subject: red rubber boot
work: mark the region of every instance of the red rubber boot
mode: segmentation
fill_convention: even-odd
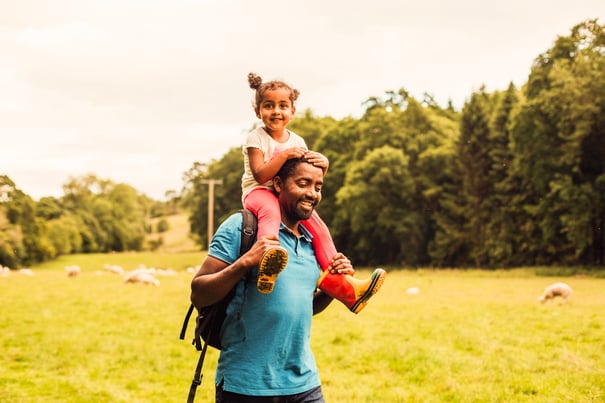
[[[321,272],[318,282],[318,288],[341,302],[351,311],[357,314],[366,306],[369,300],[381,287],[386,277],[386,271],[380,268],[376,268],[370,277],[364,280],[359,280],[350,275],[342,274],[332,274],[328,269]]]

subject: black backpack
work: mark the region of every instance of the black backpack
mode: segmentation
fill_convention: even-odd
[[[208,345],[220,350],[222,347],[220,341],[220,331],[226,315],[226,308],[233,297],[235,293],[235,286],[225,297],[215,304],[202,308],[197,311],[196,326],[192,344],[196,346],[196,350],[201,352],[190,389],[188,403],[193,403],[197,387],[201,384],[202,378],[202,368],[205,355]],[[243,217],[241,236],[240,256],[247,252],[251,247],[255,241],[257,228],[257,218],[252,212],[246,209],[241,209],[242,219]],[[180,340],[184,339],[189,319],[195,307],[191,304],[186,314],[180,334]],[[248,271],[246,282],[247,285],[250,274]]]

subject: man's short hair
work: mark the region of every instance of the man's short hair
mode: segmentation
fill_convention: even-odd
[[[297,158],[288,159],[282,166],[276,175],[276,176],[280,177],[283,182],[292,175],[298,164],[303,163],[311,163],[304,156],[303,157]]]

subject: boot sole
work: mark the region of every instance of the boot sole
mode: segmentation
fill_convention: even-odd
[[[273,291],[277,277],[286,266],[288,258],[287,251],[281,247],[277,247],[268,250],[264,253],[259,264],[257,287],[258,291],[264,294],[268,294]]]
[[[358,314],[367,304],[372,296],[377,293],[382,286],[386,277],[386,272],[382,269],[376,269],[373,273],[373,278],[372,282],[370,286],[366,292],[350,309],[353,313]]]

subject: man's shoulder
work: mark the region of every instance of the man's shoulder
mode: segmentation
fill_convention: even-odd
[[[221,223],[214,235],[211,242],[208,254],[226,262],[231,263],[236,260],[239,254],[241,239],[241,235],[243,218],[241,213],[238,212],[231,215]]]
[[[232,214],[225,219],[220,225],[217,231],[224,230],[222,231],[235,230],[241,230],[243,219],[242,213],[239,211]]]

